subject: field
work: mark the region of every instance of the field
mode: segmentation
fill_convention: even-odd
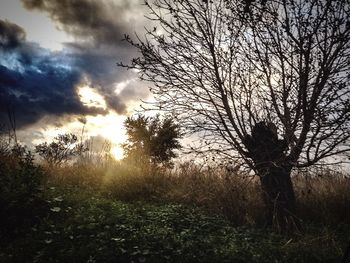
[[[84,162],[58,167],[39,166],[32,160],[13,155],[1,158],[1,181],[2,192],[0,262],[7,262],[340,262],[349,241],[350,231],[350,181],[346,176],[324,169],[315,174],[295,174],[294,179],[298,203],[298,212],[303,228],[298,232],[287,235],[279,235],[264,225],[264,208],[260,198],[259,180],[240,172],[233,174],[219,167],[202,167],[189,163],[182,164],[175,169],[169,170],[158,167],[137,167],[116,161]]]

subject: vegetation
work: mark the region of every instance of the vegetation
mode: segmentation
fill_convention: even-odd
[[[309,170],[293,178],[298,198],[297,208],[304,227],[302,232],[280,236],[264,225],[264,214],[259,181],[254,177],[238,171],[233,174],[224,167],[216,166],[201,166],[190,163],[184,163],[171,169],[160,169],[156,165],[144,169],[143,165],[98,158],[95,162],[80,160],[74,163],[53,167],[40,168],[26,149],[15,144],[2,153],[1,164],[1,217],[0,262],[209,262],[338,262],[344,253],[350,232],[350,180],[342,174],[333,174],[330,170],[324,169],[313,173]]]
[[[45,142],[40,144],[36,146],[36,151],[45,161],[50,166],[58,166],[68,162],[71,159],[80,155],[87,149],[82,142],[78,143],[78,137],[73,134],[70,133],[66,134],[61,134],[54,138],[54,141],[50,143]]]
[[[264,0],[260,1],[248,0],[153,0],[144,2],[150,13],[149,19],[155,27],[135,42],[127,35],[126,40],[139,51],[140,56],[124,67],[135,69],[142,79],[153,83],[153,106],[172,117],[146,117],[142,115],[128,118],[125,125],[129,139],[123,146],[126,156],[121,162],[111,158],[111,145],[106,144],[101,153],[92,152],[75,134],[61,134],[49,143],[45,142],[34,147],[37,156],[17,141],[14,113],[9,115],[13,136],[8,141],[0,135],[0,262],[253,262],[340,262],[342,255],[347,254],[346,262],[350,261],[350,174],[315,165],[323,161],[342,163],[350,154],[350,0]],[[213,162],[172,162],[181,146],[182,128],[190,135],[196,135],[200,140],[192,148],[193,154],[214,155]],[[229,162],[236,165],[234,170],[224,164]]]
[[[110,199],[72,188],[65,185],[63,190],[57,187],[51,187],[47,189],[47,200],[50,204],[50,210],[40,223],[28,229],[26,233],[3,246],[0,252],[0,262],[132,262],[296,262],[338,262],[350,229],[342,225],[332,228],[310,225],[303,236],[284,237],[272,233],[267,229],[246,226],[234,227],[219,214],[211,214],[200,209],[176,204],[151,204],[143,202],[127,203]]]
[[[45,175],[44,171],[37,165],[33,161],[33,154],[21,145],[8,143],[0,138],[1,141],[0,154],[0,235],[3,240],[9,237],[19,235],[29,226],[38,222],[39,218],[46,211],[46,204],[43,198],[42,187],[42,181]]]
[[[182,148],[178,140],[182,137],[179,125],[176,123],[174,118],[168,117],[161,120],[159,115],[152,117],[146,117],[142,115],[138,115],[135,119],[131,117],[127,118],[124,124],[128,135],[128,142],[123,145],[124,151],[129,162],[133,162],[145,164],[152,163],[153,165],[160,164],[167,166],[171,165],[171,159],[177,156],[174,150]]]
[[[145,30],[145,35],[134,40],[127,35],[126,40],[140,52],[140,56],[132,60],[131,64],[122,66],[138,70],[141,79],[152,82],[155,99],[153,107],[176,115],[188,133],[202,137],[202,144],[196,146],[195,152],[213,152],[219,157],[240,160],[260,177],[269,219],[277,228],[285,231],[292,230],[297,223],[295,215],[295,195],[290,174],[294,168],[311,166],[323,160],[341,162],[350,153],[350,113],[349,109],[350,93],[349,86],[350,82],[350,28],[349,23],[350,1],[316,0],[305,1],[299,0],[238,1],[220,0],[213,1],[193,0],[156,0],[145,2],[154,28]]]

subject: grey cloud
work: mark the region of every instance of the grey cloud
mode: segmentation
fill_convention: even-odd
[[[140,17],[143,7],[138,0],[119,1],[87,0],[61,0],[57,1],[47,0],[22,0],[25,7],[29,9],[34,9],[47,12],[53,20],[59,23],[65,31],[69,32],[74,36],[84,38],[88,40],[92,38],[97,45],[126,45],[126,43],[120,41],[125,33],[127,33],[138,24],[141,25],[142,15]]]
[[[0,48],[5,49],[11,49],[16,47],[20,45],[25,39],[26,35],[23,29],[17,25],[9,22],[10,21],[4,21],[0,20]]]
[[[74,67],[79,68],[80,72],[88,76],[92,85],[105,99],[108,107],[120,114],[126,114],[126,105],[122,96],[118,96],[114,93],[115,83],[119,82],[131,77],[131,72],[126,72],[121,70],[116,66],[117,56],[122,57],[128,56],[129,53],[118,52],[118,55],[114,49],[106,48],[93,48],[82,45],[72,45],[67,45],[69,51],[68,52],[73,59],[72,64]],[[136,93],[134,99],[138,99],[141,95]]]
[[[118,96],[122,97],[126,102],[128,101],[132,101],[135,96],[139,96],[140,95],[144,98],[148,97],[150,93],[147,83],[143,83],[135,79],[129,81],[123,89],[118,92]]]

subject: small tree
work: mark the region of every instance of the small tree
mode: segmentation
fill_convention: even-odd
[[[59,166],[66,163],[74,157],[78,156],[87,150],[83,143],[79,143],[76,135],[69,133],[67,134],[62,134],[55,137],[53,142],[49,143],[45,142],[36,146],[36,152],[51,166]]]
[[[181,147],[179,140],[182,136],[179,125],[175,123],[174,119],[169,117],[161,120],[158,114],[156,117],[146,117],[139,114],[136,118],[130,117],[124,123],[127,131],[128,139],[127,143],[123,144],[123,148],[127,159],[136,162],[158,164],[171,165],[171,159],[177,156],[174,150],[182,148]]]

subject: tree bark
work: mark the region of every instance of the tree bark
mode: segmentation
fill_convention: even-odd
[[[300,223],[295,214],[295,205],[296,203],[294,190],[291,178],[291,167],[280,167],[270,164],[265,171],[260,174],[260,178],[264,202],[266,206],[266,211],[267,213],[266,218],[267,224],[271,226],[280,233],[286,233],[293,232],[296,230],[300,230]]]

